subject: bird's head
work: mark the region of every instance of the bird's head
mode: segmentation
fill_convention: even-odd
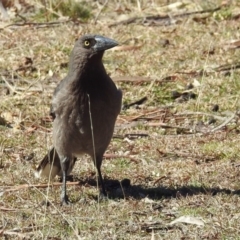
[[[74,88],[78,90],[78,86],[87,89],[91,88],[92,82],[98,79],[98,74],[107,75],[107,74],[102,62],[102,58],[105,50],[112,48],[118,45],[116,41],[112,39],[98,35],[84,35],[76,41],[70,57],[69,68],[68,75],[70,75],[69,80],[73,81],[78,85],[70,85]]]
[[[76,41],[73,51],[74,55],[84,56],[88,58],[88,59],[97,55],[102,56],[105,50],[112,48],[118,45],[118,44],[119,43],[112,39],[98,35],[84,35]]]

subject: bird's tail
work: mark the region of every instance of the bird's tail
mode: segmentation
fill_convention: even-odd
[[[35,177],[40,178],[40,177],[44,177],[52,179],[57,175],[61,175],[61,166],[59,157],[57,152],[53,147],[45,156],[40,163],[37,168],[35,172]]]
[[[62,176],[62,172],[60,160],[59,156],[57,152],[53,147],[45,156],[40,163],[37,168],[35,172],[35,177],[40,178],[40,177],[44,177],[52,179],[57,175],[60,176]],[[67,175],[68,173],[68,176],[71,172],[75,164],[76,160],[75,156],[70,163],[68,167]]]

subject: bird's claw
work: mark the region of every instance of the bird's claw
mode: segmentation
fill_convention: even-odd
[[[100,192],[99,195],[99,201],[104,202],[108,200],[108,198],[107,194],[105,194],[102,192]]]
[[[61,198],[61,205],[63,206],[67,206],[71,205],[71,201],[70,203],[68,196],[66,195],[62,197]]]

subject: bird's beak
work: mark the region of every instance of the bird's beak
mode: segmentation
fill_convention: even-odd
[[[96,51],[103,51],[114,47],[120,44],[114,40],[106,37],[99,36],[95,36],[96,43],[94,47],[92,48]]]

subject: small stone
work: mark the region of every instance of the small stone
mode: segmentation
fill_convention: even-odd
[[[214,104],[211,108],[211,111],[216,112],[220,111],[219,110],[219,105],[218,104]]]

